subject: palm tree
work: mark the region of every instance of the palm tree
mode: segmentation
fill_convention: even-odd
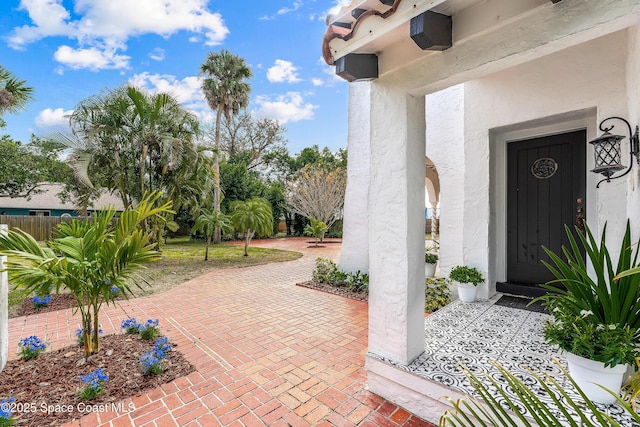
[[[7,69],[4,66],[0,65],[0,129],[5,124],[2,118],[4,112],[14,113],[25,108],[27,103],[33,99],[33,88],[25,85],[25,81],[19,79],[15,76]]]
[[[99,352],[99,312],[103,303],[114,303],[113,287],[117,286],[126,297],[131,295],[130,282],[137,285],[142,279],[139,274],[146,263],[158,260],[160,256],[149,243],[151,233],[145,233],[140,227],[143,220],[170,212],[170,202],[155,208],[161,195],[156,193],[143,198],[137,206],[128,208],[115,220],[116,210],[107,208],[97,212],[91,220],[74,220],[68,223],[63,222],[58,227],[56,237],[46,243],[46,247],[41,247],[32,236],[19,230],[12,230],[0,235],[0,256],[8,256],[6,267],[12,283],[38,293],[48,292],[53,287],[57,293],[63,288],[68,289],[76,299],[77,309],[81,314],[85,357]]]
[[[232,221],[236,230],[245,234],[245,243],[244,256],[248,256],[248,248],[252,237],[256,234],[263,236],[269,235],[272,231],[273,227],[273,219],[271,207],[267,200],[260,198],[255,198],[242,202],[238,201],[231,204],[231,213]]]
[[[205,76],[202,83],[202,89],[209,106],[216,111],[215,138],[214,163],[214,194],[213,203],[215,212],[220,212],[221,193],[219,173],[219,168],[221,152],[221,119],[223,114],[228,122],[232,114],[236,114],[249,103],[250,85],[243,80],[252,78],[252,73],[243,58],[233,54],[223,48],[219,53],[210,53],[200,67],[200,74]],[[220,243],[221,238],[219,229],[215,229],[214,243]]]
[[[233,227],[231,223],[231,219],[228,215],[209,209],[202,209],[200,214],[195,221],[195,223],[191,230],[192,235],[203,230],[206,237],[205,257],[204,260],[208,261],[209,248],[211,243],[211,239],[215,229],[217,228],[225,232],[232,231]]]
[[[323,221],[312,218],[310,220],[310,224],[305,227],[304,232],[305,235],[313,236],[315,239],[315,247],[318,247],[318,242],[323,240],[324,234],[327,230],[327,225]]]

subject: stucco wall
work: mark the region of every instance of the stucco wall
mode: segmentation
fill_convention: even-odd
[[[562,130],[562,115],[566,113],[566,121],[569,122],[573,112],[595,108],[597,121],[612,115],[627,116],[626,81],[625,75],[627,32],[622,31],[481,79],[470,81],[464,85],[464,116],[462,124],[464,135],[464,172],[462,220],[462,255],[454,262],[475,265],[492,277],[490,253],[496,253],[496,244],[489,232],[489,225],[497,220],[490,215],[491,192],[499,187],[497,182],[491,182],[490,156],[497,148],[491,138],[491,130],[520,125],[523,131],[531,129],[529,137],[540,135],[539,129],[548,117],[560,116],[556,131]],[[587,173],[587,219],[592,228],[600,229],[607,219],[612,241],[616,241],[622,230],[626,217],[627,183],[614,181],[603,185],[595,192],[596,174]],[[447,144],[447,152],[454,151],[448,161],[460,166],[460,149]],[[442,162],[438,166],[443,181],[460,179],[455,172],[447,173]],[[442,209],[442,215],[460,215],[460,205],[451,210],[445,205]],[[494,292],[486,285],[480,289],[479,297],[486,297]],[[591,147],[587,148],[588,170],[594,166]],[[588,130],[588,138],[595,137],[595,119]],[[434,133],[443,133],[432,128],[441,124],[429,121],[428,128]],[[497,180],[504,180],[504,176],[498,176]],[[443,200],[447,197],[443,189]]]
[[[627,51],[628,55],[627,70],[627,94],[628,100],[629,120],[633,126],[640,124],[640,26],[636,26],[628,29],[628,42]],[[632,228],[634,236],[634,241],[640,239],[640,164],[636,163],[627,181],[627,215],[632,221]]]

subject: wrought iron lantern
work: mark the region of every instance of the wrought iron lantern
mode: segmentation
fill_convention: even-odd
[[[599,129],[604,132],[601,136],[589,142],[594,145],[595,163],[595,168],[590,171],[601,174],[606,177],[597,183],[596,187],[597,189],[603,181],[609,182],[613,179],[619,178],[628,174],[632,168],[634,156],[639,161],[638,157],[640,153],[639,142],[639,130],[637,125],[634,134],[628,121],[619,117],[610,117],[600,122]],[[604,127],[605,122],[616,119],[622,121],[627,125],[630,144],[630,165],[624,173],[614,176],[614,174],[626,168],[621,162],[621,143],[627,136],[611,134],[610,132],[615,126]]]

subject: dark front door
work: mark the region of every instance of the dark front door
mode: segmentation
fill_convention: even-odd
[[[507,145],[507,277],[509,283],[534,286],[554,279],[540,260],[549,260],[543,250],[543,246],[559,254],[562,246],[568,244],[564,228],[565,223],[572,229],[580,218],[584,218],[585,200],[585,178],[586,131],[582,130],[509,143]]]

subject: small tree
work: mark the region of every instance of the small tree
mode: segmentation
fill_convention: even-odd
[[[254,234],[262,236],[268,235],[272,232],[273,224],[273,218],[270,203],[264,199],[260,198],[255,198],[242,202],[236,202],[231,205],[232,215],[232,221],[237,231],[244,233],[245,237],[245,245],[244,256],[248,256],[248,248],[251,240]]]
[[[228,232],[233,230],[233,227],[231,223],[231,218],[227,215],[220,212],[217,212],[211,209],[202,209],[200,214],[196,220],[194,225],[191,230],[192,234],[203,231],[205,235],[206,239],[205,256],[204,260],[207,261],[208,257],[209,249],[214,231],[217,227],[224,232]]]
[[[150,234],[143,231],[140,227],[144,220],[171,212],[169,201],[159,207],[154,206],[162,194],[155,193],[145,197],[137,206],[127,208],[116,220],[116,211],[110,208],[101,210],[90,220],[76,220],[58,225],[55,239],[46,242],[46,247],[41,247],[32,236],[20,230],[10,231],[5,235],[0,235],[0,255],[9,257],[6,266],[10,279],[16,286],[40,293],[46,292],[53,287],[57,294],[61,288],[66,288],[74,295],[82,320],[82,335],[85,357],[99,352],[99,312],[103,303],[114,303],[113,287],[117,286],[125,296],[131,295],[130,283],[139,286],[140,272],[146,263],[160,259],[160,254],[149,244]]]
[[[323,239],[325,233],[328,228],[325,223],[317,219],[311,218],[310,220],[310,224],[305,227],[304,231],[305,235],[313,236],[315,239],[315,247],[318,247],[318,243]]]
[[[329,227],[342,216],[346,185],[346,174],[343,168],[339,167],[332,169],[328,169],[319,164],[311,164],[304,167],[295,174],[293,179],[287,184],[287,202],[293,211],[309,219],[313,218],[323,222]]]

